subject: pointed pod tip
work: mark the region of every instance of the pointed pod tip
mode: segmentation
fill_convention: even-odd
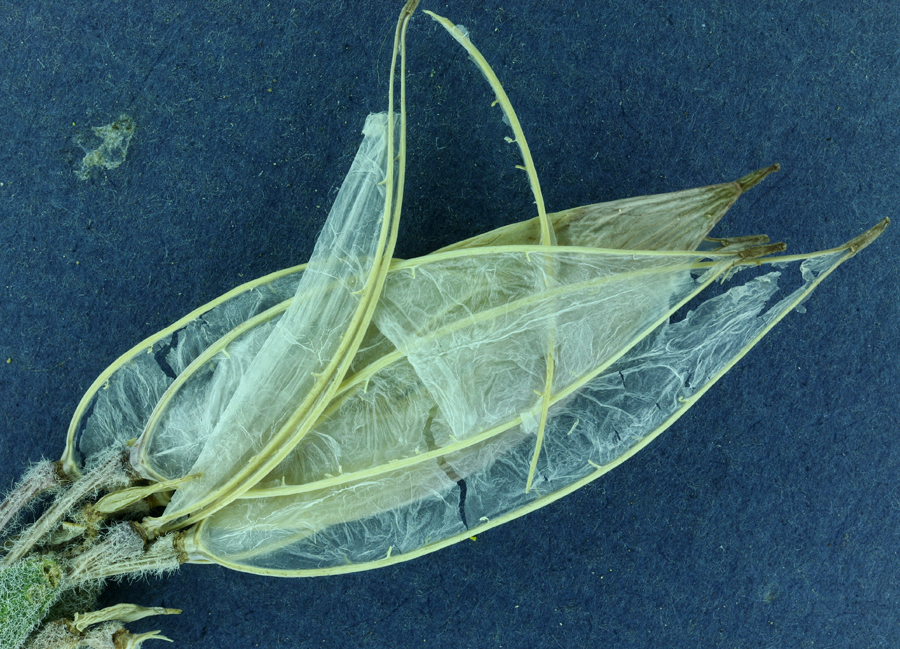
[[[415,11],[419,4],[420,0],[408,0],[404,6],[401,12],[401,20],[407,16],[411,16]]]
[[[848,250],[852,256],[866,247],[881,235],[890,223],[890,219],[886,216],[877,224],[845,244],[844,248]]]
[[[775,163],[764,168],[759,169],[744,176],[736,181],[742,192],[746,191],[753,187],[760,182],[770,174],[780,170],[780,164]]]

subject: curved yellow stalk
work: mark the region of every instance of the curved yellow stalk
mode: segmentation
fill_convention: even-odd
[[[490,65],[464,32],[449,20],[432,12],[424,11],[447,30],[455,40],[463,46],[483,74],[493,90],[496,98],[493,104],[499,104],[509,122],[514,134],[514,141],[519,148],[524,162],[519,168],[526,171],[538,211],[541,244],[551,246],[556,244],[556,238],[552,223],[547,214],[537,173],[525,135],[514,109],[499,80]],[[546,360],[545,387],[540,398],[540,413],[535,446],[529,473],[525,487],[526,493],[530,491],[537,466],[546,426],[555,368],[553,352],[555,345],[555,328],[551,326],[548,336]],[[547,275],[552,276],[551,268]]]
[[[302,403],[250,463],[230,477],[226,483],[185,508],[175,508],[159,517],[145,520],[142,524],[145,532],[151,537],[194,524],[231,502],[254,485],[285,457],[310,429],[338,389],[365,334],[384,284],[397,238],[405,173],[406,141],[405,70],[405,37],[409,20],[419,0],[409,0],[400,14],[395,33],[389,88],[388,117],[386,199],[381,237],[374,261],[355,315],[348,327],[339,348]],[[394,131],[392,123],[394,112],[394,85],[398,55],[400,59],[400,136],[397,177],[394,177]]]

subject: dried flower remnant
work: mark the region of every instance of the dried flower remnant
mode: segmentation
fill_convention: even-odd
[[[51,621],[43,618],[70,593],[92,593],[110,576],[166,573],[186,562],[213,563],[267,575],[310,576],[372,569],[432,552],[534,510],[592,481],[637,453],[688,410],[710,386],[832,271],[875,239],[888,224],[887,219],[841,247],[804,255],[771,256],[785,249],[762,236],[708,239],[709,231],[739,197],[778,168],[774,165],[724,184],[547,213],[523,129],[498,79],[462,29],[431,14],[466,50],[490,83],[521,156],[537,208],[536,217],[463,241],[416,260],[393,260],[406,166],[405,33],[417,0],[403,8],[395,34],[387,112],[368,116],[361,145],[308,263],[240,286],[135,346],[99,376],[75,411],[61,462],[36,465],[0,508],[0,524],[7,525],[39,493],[54,497],[37,521],[9,538],[0,567],[0,646],[19,647],[139,646],[159,632],[131,635],[123,624],[141,617],[179,612],[124,604],[95,611],[78,598]],[[731,287],[702,303],[697,298],[716,282]],[[688,304],[692,309],[676,322],[670,317]]]
[[[95,168],[101,168],[109,170],[119,167],[124,161],[136,127],[135,123],[131,117],[123,114],[115,122],[99,127],[92,127],[93,137],[101,139],[100,144],[93,148],[89,148],[82,140],[84,138],[77,138],[75,142],[85,150],[85,154],[78,169],[74,172],[80,180],[87,180]]]

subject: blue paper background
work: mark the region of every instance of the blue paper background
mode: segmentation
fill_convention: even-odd
[[[545,509],[446,550],[380,571],[312,580],[271,580],[208,566],[187,566],[171,577],[109,586],[103,601],[180,607],[183,615],[135,622],[133,629],[161,628],[184,648],[254,647],[894,647],[900,645],[900,442],[898,430],[898,277],[896,224],[877,243],[839,269],[807,302],[807,313],[790,315],[668,432],[633,460],[590,486]],[[241,282],[305,260],[358,145],[365,114],[386,109],[387,73],[398,3],[314,2],[51,2],[0,4],[0,361],[0,485],[8,487],[31,460],[59,456],[69,416],[94,377],[131,345]],[[724,181],[777,161],[784,169],[741,200],[714,231],[721,236],[766,233],[798,252],[835,246],[895,212],[900,192],[900,15],[894,2],[516,2],[424,1],[423,6],[465,25],[506,86],[531,144],[549,210]],[[534,214],[531,196],[486,85],[457,45],[421,12],[410,27],[410,155],[399,256],[411,256]],[[126,113],[138,125],[124,164],[81,181],[74,174],[84,153],[76,141]]]

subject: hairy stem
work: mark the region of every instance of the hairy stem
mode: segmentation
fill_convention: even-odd
[[[109,490],[125,486],[131,482],[125,470],[124,460],[120,454],[115,454],[107,459],[86,475],[78,480],[66,491],[61,494],[53,505],[47,509],[37,522],[18,538],[0,565],[4,567],[12,565],[26,556],[45,535],[52,531],[67,514],[76,506],[92,494],[102,490]]]
[[[58,470],[57,462],[43,461],[31,467],[15,488],[0,505],[0,534],[15,516],[35,498],[43,492],[57,488],[62,483]]]

